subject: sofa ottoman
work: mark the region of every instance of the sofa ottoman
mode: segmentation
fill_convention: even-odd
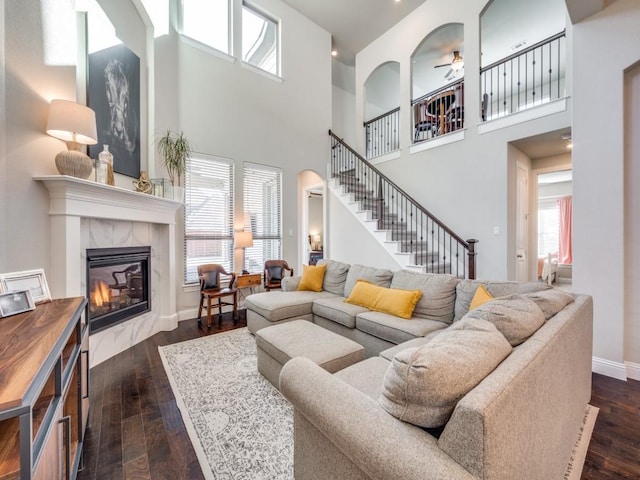
[[[279,375],[284,364],[292,358],[300,356],[306,357],[330,373],[334,373],[364,359],[365,353],[364,347],[353,341],[316,325],[306,320],[294,320],[283,324],[271,326],[261,329],[255,333],[257,349],[257,361],[258,371],[277,388],[279,388]]]

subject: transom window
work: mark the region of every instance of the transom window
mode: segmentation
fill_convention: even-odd
[[[182,24],[181,33],[208,46],[212,47],[227,54],[231,54],[230,43],[230,0],[182,0]]]
[[[266,71],[274,75],[279,75],[279,58],[278,22],[264,14],[245,2],[243,2],[242,31],[242,58],[244,62]]]

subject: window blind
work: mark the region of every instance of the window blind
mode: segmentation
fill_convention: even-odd
[[[282,232],[281,215],[281,192],[282,174],[280,169],[256,164],[244,163],[244,209],[247,214],[254,240],[254,246],[245,250],[245,268],[251,272],[262,272],[265,260],[276,259],[281,259]],[[244,225],[246,230],[248,225]]]
[[[184,245],[185,265],[185,284],[198,282],[197,266],[201,264],[214,263],[222,265],[228,271],[233,271],[233,261],[234,257],[233,244],[234,207],[233,192],[233,163],[220,158],[194,154],[187,162],[185,177],[185,241]]]

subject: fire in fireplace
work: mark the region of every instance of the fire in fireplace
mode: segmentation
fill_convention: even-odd
[[[116,248],[87,249],[87,291],[90,333],[94,333],[141,314],[150,310],[150,247],[120,247]]]

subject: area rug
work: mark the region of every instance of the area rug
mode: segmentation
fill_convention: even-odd
[[[205,478],[219,480],[293,480],[293,411],[291,406],[273,386],[257,372],[255,339],[245,328],[166,346],[159,347],[160,356]],[[563,479],[557,480],[579,480],[598,411],[595,407],[587,406],[582,425]]]
[[[591,437],[599,409],[590,405],[587,405],[580,430],[569,461],[563,480],[580,480],[582,471]]]
[[[204,477],[208,479],[259,480],[293,480],[293,410],[288,402],[257,370],[255,339],[245,328],[244,328],[158,348],[180,411],[202,469]]]

